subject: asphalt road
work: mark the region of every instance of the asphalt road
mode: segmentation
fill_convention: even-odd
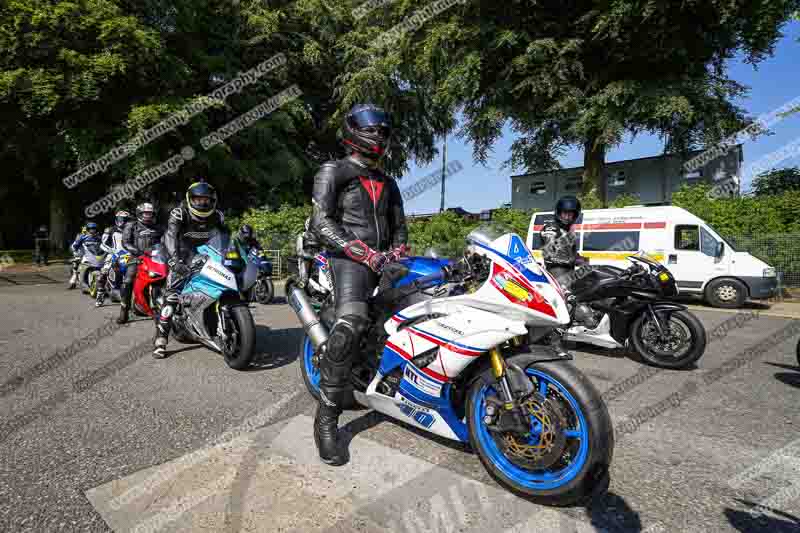
[[[282,304],[252,307],[258,329],[257,368],[242,373],[227,368],[221,357],[203,348],[171,342],[172,356],[160,361],[150,357],[152,322],[141,319],[123,327],[112,325],[117,306],[98,309],[77,291],[66,292],[61,271],[49,271],[42,277],[14,277],[16,284],[0,280],[0,531],[489,531],[800,531],[800,374],[795,357],[796,334],[766,345],[790,320],[763,315],[740,322],[711,343],[696,370],[656,372],[622,355],[580,346],[574,352],[577,364],[607,396],[617,433],[610,492],[589,508],[547,509],[507,494],[488,477],[476,456],[462,447],[424,434],[370,411],[350,412],[345,419],[352,462],[337,470],[316,462],[310,426],[314,406],[300,379],[296,358],[302,332],[289,307]],[[695,311],[709,331],[733,317],[729,312]],[[736,356],[754,346],[766,346],[766,350]]]

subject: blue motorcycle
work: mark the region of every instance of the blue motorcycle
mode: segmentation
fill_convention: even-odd
[[[251,249],[248,255],[248,260],[257,266],[258,270],[258,276],[255,284],[248,294],[248,301],[253,302],[257,302],[264,305],[268,304],[273,300],[275,292],[272,274],[273,269],[272,264],[266,257],[264,250]]]
[[[257,265],[247,260],[246,252],[237,244],[231,242],[227,235],[216,232],[206,244],[198,248],[197,253],[191,264],[191,276],[182,291],[173,322],[176,340],[180,342],[199,342],[223,355],[226,363],[229,367],[239,370],[247,368],[253,359],[256,337],[255,325],[246,300],[242,296],[252,288],[256,281],[258,273]]]
[[[127,269],[127,264],[131,257],[129,252],[125,250],[120,250],[113,254],[111,259],[112,263],[112,267],[109,271],[106,283],[106,294],[110,295],[112,302],[120,302],[121,298],[121,288]]]

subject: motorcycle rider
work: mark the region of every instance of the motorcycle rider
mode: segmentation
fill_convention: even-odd
[[[578,219],[581,213],[581,203],[576,197],[569,195],[561,198],[556,202],[554,220],[546,222],[540,233],[543,245],[542,250],[545,266],[557,279],[561,279],[573,271],[576,263],[580,263],[578,253],[578,241],[575,233],[570,230],[572,226]]]
[[[172,317],[179,300],[179,295],[191,274],[190,265],[198,247],[208,242],[214,230],[227,234],[222,212],[216,209],[217,203],[217,194],[215,188],[206,182],[200,181],[191,185],[187,191],[185,201],[171,211],[163,241],[165,254],[168,259],[169,270],[164,305],[158,318],[153,356],[159,359],[165,357],[168,338],[172,325]]]
[[[369,326],[367,301],[378,282],[378,275],[388,262],[404,253],[408,235],[401,194],[395,181],[379,170],[378,165],[390,142],[392,127],[390,116],[381,108],[371,104],[355,104],[343,119],[341,142],[350,155],[338,160],[323,163],[314,180],[310,228],[330,253],[330,258],[335,280],[336,321],[326,342],[321,347],[320,380],[320,399],[314,422],[315,442],[322,462],[333,465],[345,464],[345,455],[338,447],[338,419],[344,408],[351,403],[352,395],[350,376],[353,361],[360,349],[360,341]]]
[[[100,274],[97,285],[96,307],[101,307],[105,299],[105,289],[110,269],[115,267],[117,261],[115,254],[124,249],[122,242],[122,232],[125,225],[130,220],[130,214],[125,210],[116,212],[114,225],[106,228],[103,233],[101,240],[101,248],[107,253],[105,262]]]
[[[253,249],[261,252],[262,248],[258,241],[254,236],[254,232],[253,227],[247,224],[243,224],[240,228],[234,240],[240,244],[246,253],[249,253]]]
[[[78,280],[78,274],[79,266],[84,255],[88,251],[95,253],[100,250],[101,241],[98,232],[98,225],[94,222],[87,222],[84,227],[86,232],[82,231],[71,245],[74,255],[72,262],[72,274],[69,284],[70,289],[75,288]]]
[[[50,245],[49,240],[49,232],[46,225],[41,225],[34,235],[36,262],[37,266],[47,266],[48,262],[49,250]]]
[[[163,231],[157,224],[157,213],[152,203],[145,202],[138,205],[135,213],[136,219],[125,224],[122,233],[122,248],[129,252],[130,256],[126,268],[125,276],[122,282],[120,304],[120,312],[116,323],[123,324],[129,320],[129,315],[132,302],[133,288],[141,259],[145,251],[154,247],[162,239]]]

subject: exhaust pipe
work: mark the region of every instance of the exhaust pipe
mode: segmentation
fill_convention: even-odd
[[[308,300],[303,290],[292,284],[288,289],[288,301],[290,305],[296,313],[301,323],[304,330],[313,344],[315,350],[328,339],[328,332],[326,327],[321,323],[317,314]]]

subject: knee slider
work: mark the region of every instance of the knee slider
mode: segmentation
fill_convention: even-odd
[[[358,315],[347,315],[337,320],[333,327],[327,342],[326,351],[326,355],[332,362],[341,362],[354,353],[358,348],[361,337],[366,329],[366,320]]]

